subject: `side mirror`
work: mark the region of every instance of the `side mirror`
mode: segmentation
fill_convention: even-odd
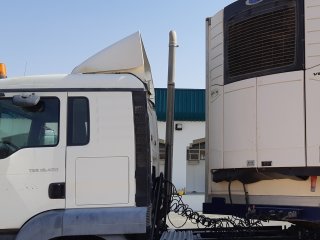
[[[22,95],[17,95],[13,96],[13,97],[12,101],[14,105],[22,107],[31,107],[35,106],[39,103],[40,99],[40,96],[34,95],[36,94],[32,94],[26,95],[28,94],[24,94]]]

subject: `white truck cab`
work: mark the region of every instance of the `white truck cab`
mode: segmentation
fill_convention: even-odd
[[[144,236],[150,226],[150,215],[152,179],[152,166],[157,164],[158,156],[158,139],[153,99],[154,93],[150,68],[139,33],[135,33],[92,57],[77,67],[69,75],[35,76],[0,79],[0,239],[34,240],[39,239],[50,239],[66,236],[98,236],[102,239],[139,234]]]

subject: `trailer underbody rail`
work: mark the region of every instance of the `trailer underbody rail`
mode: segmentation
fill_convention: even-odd
[[[161,240],[225,240],[281,240],[314,240],[320,238],[320,231],[311,231],[307,229],[303,229],[295,227],[293,227],[286,229],[282,229],[282,226],[267,226],[263,227],[256,228],[230,229],[228,228],[216,230],[211,228],[209,229],[189,229],[169,231],[162,234]]]

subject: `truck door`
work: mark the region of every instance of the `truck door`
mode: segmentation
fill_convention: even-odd
[[[65,175],[65,168],[66,124],[64,116],[66,115],[66,93],[43,93],[37,92],[33,95],[41,98],[35,106],[25,106],[13,102],[13,96],[20,96],[19,93],[5,93],[5,96],[0,98],[0,210],[1,214],[0,221],[0,229],[19,229],[26,221],[39,213],[53,209],[60,209],[65,207],[64,191]],[[28,96],[27,92],[20,95]]]
[[[67,208],[88,208],[112,206],[112,207],[125,206],[134,206],[135,202],[135,145],[134,122],[132,96],[132,92],[84,92],[78,93],[74,92],[68,94],[68,135],[66,171],[66,204]]]

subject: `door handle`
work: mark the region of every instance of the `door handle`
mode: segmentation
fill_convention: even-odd
[[[65,183],[51,183],[49,186],[48,190],[48,194],[50,199],[65,199]]]

